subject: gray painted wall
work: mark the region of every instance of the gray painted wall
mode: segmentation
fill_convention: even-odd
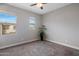
[[[31,42],[31,41],[34,41],[37,40],[37,31],[38,31],[38,27],[40,27],[41,26],[41,16],[37,14],[27,11],[11,6],[5,4],[4,6],[2,6],[2,7],[5,7],[6,9],[5,11],[2,12],[4,12],[13,15],[17,16],[17,24],[16,24],[16,34],[13,35],[3,35],[3,36],[0,36],[0,48],[3,48],[9,45],[9,46],[13,44],[16,44],[21,42]],[[32,16],[36,17],[36,30],[33,30],[31,28],[29,28],[29,17]],[[1,6],[0,6],[1,7]]]
[[[71,4],[71,5],[64,7],[54,11],[47,14],[43,15],[43,24],[46,25],[47,29],[48,40],[47,38],[47,40],[51,41],[52,43],[52,41],[65,44],[65,45],[69,45],[70,46],[79,48],[79,4]]]

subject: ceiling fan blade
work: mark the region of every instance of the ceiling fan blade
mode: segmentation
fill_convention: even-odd
[[[41,3],[44,4],[48,4],[46,3]]]
[[[42,9],[43,9],[43,7],[39,7]]]
[[[38,5],[36,3],[31,5],[30,6]]]

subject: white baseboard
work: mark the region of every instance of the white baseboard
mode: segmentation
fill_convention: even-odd
[[[31,41],[36,41],[37,39],[29,41],[24,41],[12,44],[5,46],[0,47],[0,49],[2,49],[14,46],[19,45],[26,43],[33,42]],[[50,40],[46,40],[48,41],[56,43],[62,45],[72,48],[79,50],[79,47],[73,46],[63,43],[55,41]]]
[[[75,49],[79,50],[79,47],[74,46],[67,44],[55,41],[45,39],[48,41],[58,44],[69,47]]]
[[[26,43],[33,42],[31,41],[36,41],[38,39],[33,39],[35,40],[25,41],[24,41],[12,44],[0,47],[0,49],[2,49],[14,46],[19,45]]]

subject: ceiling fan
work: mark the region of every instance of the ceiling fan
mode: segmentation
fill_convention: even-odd
[[[29,5],[32,6],[36,6],[40,8],[42,11],[43,9],[43,5],[48,3],[36,3],[34,4]]]

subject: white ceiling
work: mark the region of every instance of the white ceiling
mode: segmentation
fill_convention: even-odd
[[[34,3],[9,3],[9,4],[14,6],[17,7],[27,10],[31,11],[38,14],[43,14],[53,11],[57,9],[65,6],[71,4],[69,3],[48,3],[44,5],[44,9],[42,10],[36,6],[31,6],[33,7],[29,6]]]

